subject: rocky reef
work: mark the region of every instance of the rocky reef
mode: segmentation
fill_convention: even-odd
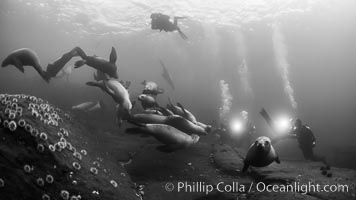
[[[65,112],[44,100],[33,96],[21,94],[12,95],[8,94],[0,94],[0,161],[0,199],[40,199],[44,200],[57,199],[69,200],[82,199],[140,199],[140,195],[136,191],[133,183],[121,165],[112,165],[103,161],[102,157],[97,157],[86,138],[89,131],[84,126],[72,119],[71,114]]]

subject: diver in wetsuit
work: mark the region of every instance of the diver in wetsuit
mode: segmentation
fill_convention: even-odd
[[[306,160],[319,161],[326,163],[326,162],[325,158],[318,156],[314,155],[313,148],[315,147],[316,143],[316,139],[313,133],[308,125],[302,125],[302,121],[300,119],[296,119],[294,125],[294,126],[291,131],[291,134],[295,136],[298,140],[299,146],[302,151],[303,155]]]
[[[166,15],[159,13],[154,13],[149,17],[152,19],[151,24],[151,29],[154,30],[158,30],[162,31],[163,30],[166,32],[172,32],[176,30],[179,32],[180,36],[184,39],[188,39],[188,37],[182,32],[178,26],[178,19],[182,19],[185,17],[174,17],[174,23],[172,23],[169,19],[171,18],[167,15]]]

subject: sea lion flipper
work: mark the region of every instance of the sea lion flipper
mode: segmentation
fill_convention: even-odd
[[[18,69],[23,73],[24,73],[24,69],[23,65],[17,65],[16,68]]]
[[[186,113],[186,111],[182,105],[183,104],[177,103],[177,107],[178,105],[182,110],[184,113],[185,115]]]
[[[24,68],[22,64],[19,60],[15,59],[14,60],[14,65],[17,69],[23,73],[24,73]]]
[[[280,160],[278,155],[277,154],[275,161],[276,163],[280,164]]]
[[[85,85],[92,86],[100,87],[100,84],[96,82],[90,81],[85,83],[87,84]]]
[[[243,173],[246,172],[247,168],[248,170],[249,164],[246,162],[244,162],[244,165],[242,171]]]
[[[117,55],[116,51],[114,47],[113,46],[110,54],[110,63],[115,64],[115,63],[117,59]]]

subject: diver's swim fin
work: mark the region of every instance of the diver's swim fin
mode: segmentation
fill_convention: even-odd
[[[178,29],[178,32],[182,38],[182,39],[187,40],[188,38],[178,27],[177,31]]]
[[[265,119],[268,125],[274,130],[273,121],[269,114],[267,112],[263,107],[262,110],[260,112],[261,116]]]

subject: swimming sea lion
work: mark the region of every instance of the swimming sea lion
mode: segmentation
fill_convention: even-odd
[[[163,89],[158,87],[157,83],[156,83],[152,81],[147,81],[145,80],[141,83],[144,85],[144,89],[142,93],[145,94],[155,95],[156,97],[156,95],[164,93],[164,90]]]
[[[126,88],[116,79],[110,79],[106,81],[104,81],[105,85],[105,86],[108,90],[113,92],[114,96],[113,94],[114,99],[118,104],[119,106],[117,110],[117,115],[118,125],[121,126],[122,120],[123,117],[128,114],[128,116],[131,112],[132,106],[132,104],[130,100],[129,94]]]
[[[125,116],[124,120],[125,119],[131,121],[135,123],[144,124],[165,124],[166,118],[166,116],[159,115],[150,113],[140,113],[136,114],[133,114],[129,116]]]
[[[172,116],[167,116],[164,124],[166,124],[174,127],[190,135],[190,134],[203,135],[207,135],[208,133],[203,127],[199,126],[198,125],[183,117],[178,115],[170,115]]]
[[[159,106],[158,105],[154,96],[146,94],[142,94],[138,96],[138,100],[140,101],[143,108],[144,109],[155,107]]]
[[[177,103],[177,106],[174,106],[171,101],[170,98],[168,98],[169,102],[169,104],[167,104],[167,108],[173,112],[174,114],[179,115],[185,118],[194,123],[197,123],[196,117],[189,111],[183,107],[180,103]]]
[[[96,104],[93,102],[85,102],[74,106],[72,106],[72,110],[75,110],[86,111],[90,108]]]
[[[113,46],[112,48],[109,61],[108,61],[103,58],[95,56],[87,56],[83,50],[79,47],[75,47],[75,51],[76,50],[78,54],[83,60],[77,61],[75,64],[75,68],[79,68],[85,64],[98,70],[106,74],[110,77],[113,78],[118,79],[117,66],[116,67],[117,54],[115,49]]]
[[[132,115],[128,118],[130,120],[129,121],[142,124],[165,124],[173,127],[189,135],[195,134],[198,135],[206,135],[208,134],[203,127],[199,126],[184,118],[178,115],[164,116],[155,114],[151,114],[141,113],[140,114],[136,114]]]
[[[122,120],[126,115],[130,115],[132,107],[132,104],[130,100],[129,94],[126,88],[116,79],[109,79],[109,80],[97,82],[87,82],[86,84],[90,86],[95,86],[100,88],[105,92],[111,96],[117,104],[117,121],[119,126],[121,126]]]
[[[275,161],[280,164],[280,162],[279,158],[273,147],[269,138],[264,136],[262,136],[257,138],[255,142],[251,145],[244,160],[244,166],[242,171],[244,172],[248,169],[249,165],[251,165],[255,167],[263,167],[268,165]]]
[[[33,50],[26,48],[22,48],[17,50],[16,50],[11,53],[6,57],[2,63],[2,67],[5,67],[9,65],[13,65],[19,70],[23,73],[24,73],[24,66],[32,66],[48,84],[49,80],[49,79],[45,72],[42,68],[39,62],[38,56],[37,55]]]
[[[199,136],[194,134],[193,135],[189,135],[171,126],[163,124],[143,124],[145,125],[140,125],[140,127],[130,128],[126,129],[126,132],[129,133],[142,134],[146,134],[150,135],[154,137],[159,141],[165,145],[161,146],[157,146],[157,150],[164,152],[172,152],[176,150],[185,148],[190,146],[198,142],[199,140]]]

